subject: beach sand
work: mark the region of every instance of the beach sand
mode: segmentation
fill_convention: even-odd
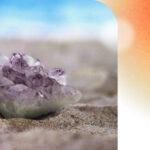
[[[63,67],[67,73],[68,84],[81,91],[82,97],[80,101],[75,104],[71,104],[65,107],[58,112],[44,116],[34,120],[18,118],[6,119],[1,116],[0,123],[0,150],[76,150],[117,150],[117,78],[117,52],[108,48],[98,41],[67,42],[45,41],[35,41],[15,39],[0,39],[0,53],[7,55],[9,55],[13,52],[24,52],[36,58],[39,58],[48,68],[57,67]]]

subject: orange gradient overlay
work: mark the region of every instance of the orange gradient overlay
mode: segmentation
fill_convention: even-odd
[[[148,0],[101,0],[101,2],[105,3],[112,11],[116,17],[118,24],[118,68],[119,94],[125,96],[127,103],[129,100],[129,103],[139,106],[145,110],[149,111],[150,101],[150,1]]]

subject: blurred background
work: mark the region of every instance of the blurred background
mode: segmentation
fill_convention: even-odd
[[[99,103],[106,104],[108,100],[109,103],[116,104],[117,84],[117,24],[116,19],[111,10],[105,5],[95,0],[2,0],[0,3],[0,51],[1,54],[9,55],[14,52],[24,52],[36,58],[39,58],[48,68],[56,67],[60,67],[65,69],[67,73],[68,84],[69,84],[78,89],[83,93],[83,99],[85,103],[92,99],[94,100],[91,103],[97,103],[95,100],[100,99]],[[101,100],[105,97],[105,101]]]

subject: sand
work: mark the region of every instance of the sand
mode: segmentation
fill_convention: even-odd
[[[58,112],[41,117],[33,120],[20,118],[5,119],[0,115],[0,150],[116,150],[117,148],[117,72],[116,74],[117,67],[116,63],[117,59],[116,52],[110,50],[100,43],[93,41],[89,42],[67,43],[58,43],[46,41],[35,42],[20,40],[8,40],[0,39],[0,52],[3,53],[10,54],[11,53],[10,49],[21,49],[25,52],[29,52],[30,54],[43,60],[46,65],[50,67],[57,67],[61,66],[67,70],[68,74],[68,83],[82,92],[82,99],[78,103],[69,105],[65,107]]]

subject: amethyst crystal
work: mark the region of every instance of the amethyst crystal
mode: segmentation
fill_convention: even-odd
[[[0,112],[4,117],[9,118],[15,117],[32,118],[38,117],[45,114],[56,111],[65,105],[69,103],[73,103],[79,100],[81,96],[80,92],[72,88],[66,84],[66,78],[65,71],[59,68],[55,68],[50,70],[46,69],[40,62],[40,60],[35,60],[30,56],[23,54],[17,53],[13,53],[10,59],[5,56],[0,55]]]

